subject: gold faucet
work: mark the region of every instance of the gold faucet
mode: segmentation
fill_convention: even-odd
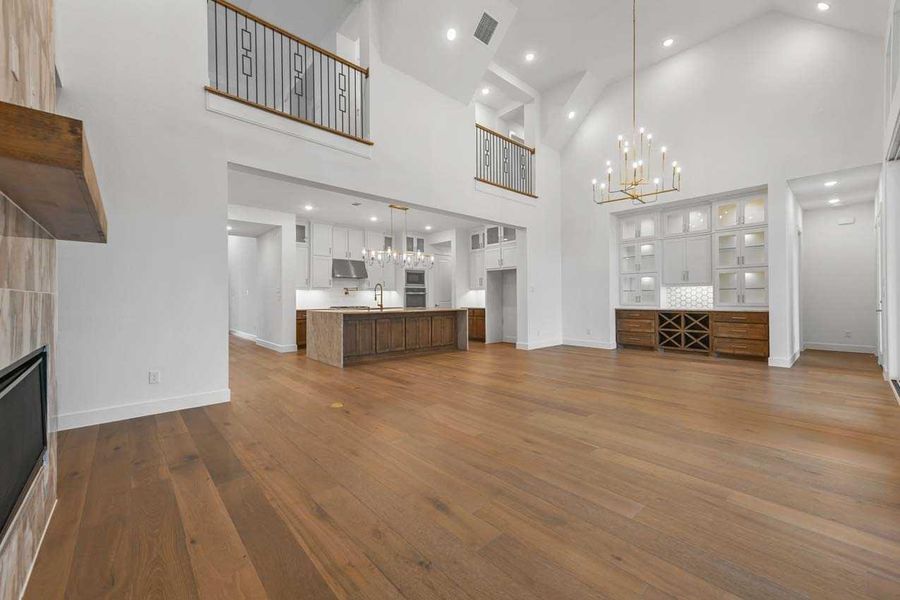
[[[383,295],[384,291],[382,283],[378,282],[375,286],[374,292],[375,294],[375,301],[379,308],[382,312],[384,308],[383,303]],[[379,288],[381,293],[380,296],[380,302],[379,299]]]

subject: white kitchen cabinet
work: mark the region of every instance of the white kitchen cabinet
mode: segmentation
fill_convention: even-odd
[[[332,256],[335,258],[360,260],[362,255],[362,250],[365,245],[365,232],[362,230],[333,226],[332,243]]]
[[[304,222],[305,223],[297,223],[295,226],[295,243],[307,245],[309,241],[309,229],[308,224]]]
[[[517,232],[516,228],[512,227],[508,227],[504,226],[502,229],[502,240],[501,240],[503,244],[512,244],[516,243],[517,239]]]
[[[663,240],[663,270],[662,279],[663,285],[681,286],[688,285],[710,285],[712,276],[711,243],[711,236],[698,236],[694,237]]]
[[[485,246],[486,248],[499,245],[501,242],[501,226],[489,226],[485,228]]]
[[[658,243],[654,241],[647,242],[624,244],[620,246],[620,274],[643,273],[653,273],[658,272],[659,268],[658,264]]]
[[[311,238],[312,244],[312,256],[327,257],[332,258],[333,226],[319,223],[312,223],[311,228],[312,234]]]
[[[501,269],[502,261],[501,249],[499,245],[487,247],[484,251],[484,256],[485,268],[488,270],[497,270]]]
[[[766,223],[766,196],[749,196],[742,198],[737,198],[718,201],[713,204],[714,229],[719,230],[759,225]]]
[[[620,295],[622,306],[657,306],[659,294],[658,277],[654,274],[636,274],[632,275],[625,275],[620,278]]]
[[[471,250],[469,257],[469,288],[475,290],[485,289],[485,280],[486,276],[485,269],[485,250]]]
[[[518,247],[516,243],[503,242],[501,245],[501,269],[513,269],[517,268],[518,258]]]
[[[295,285],[296,289],[308,289],[310,285],[309,273],[310,271],[309,248],[307,244],[301,243],[296,243],[296,256]]]
[[[316,288],[332,288],[332,258],[329,256],[313,256],[311,260],[311,287]]]
[[[619,241],[631,241],[649,239],[657,236],[658,224],[658,212],[637,215],[620,217],[618,225]]]
[[[484,263],[487,270],[517,269],[518,259],[517,233],[516,228],[500,226],[487,226],[484,231]],[[471,242],[473,246],[477,243],[474,233]]]
[[[717,271],[715,281],[716,305],[730,307],[752,306],[757,307],[764,307],[768,305],[768,268],[743,268],[741,269],[725,269]]]
[[[424,237],[419,236],[415,235],[406,235],[406,252],[425,252],[425,242]]]
[[[741,267],[764,266],[768,265],[767,240],[767,228],[758,228],[716,233],[714,239],[714,246],[715,250],[714,261],[716,269]]]
[[[484,250],[485,245],[485,238],[484,229],[473,231],[470,235],[470,251]]]
[[[662,214],[662,220],[663,235],[667,237],[702,233],[710,231],[710,207],[705,205],[670,211],[666,212]]]
[[[365,233],[365,247],[368,252],[384,250],[384,233],[368,230]]]

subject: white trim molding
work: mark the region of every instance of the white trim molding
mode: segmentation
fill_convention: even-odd
[[[799,358],[800,353],[799,351],[790,357],[770,357],[768,360],[768,364],[770,367],[785,368],[792,368],[794,364]]]
[[[230,389],[224,389],[170,398],[159,399],[58,415],[58,431],[112,422],[192,408],[230,402]]]
[[[590,339],[570,338],[564,338],[562,342],[565,345],[610,350],[614,350],[618,347],[615,342],[591,340]]]
[[[539,349],[559,346],[563,344],[562,338],[558,337],[552,337],[539,340],[532,342],[524,342],[515,344],[517,349],[526,350],[535,350]]]
[[[366,159],[372,159],[372,146],[348,139],[330,132],[261,110],[205,90],[206,100],[206,109],[210,112],[222,115],[246,123],[261,127]]]
[[[280,353],[284,353],[297,352],[298,348],[296,344],[281,345],[259,338],[254,338],[257,345]]]
[[[874,346],[870,346],[843,344],[828,343],[806,342],[804,344],[804,350],[815,350],[839,352],[857,353],[872,354],[876,354],[876,349]]]
[[[258,336],[245,332],[238,330],[231,329],[229,332],[233,336],[251,341],[256,341]]]

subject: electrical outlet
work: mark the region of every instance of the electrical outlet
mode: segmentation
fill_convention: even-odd
[[[587,330],[586,328],[586,335],[590,336],[591,334],[592,336],[592,331],[589,327]]]
[[[149,384],[153,385],[161,383],[161,375],[160,371],[156,370],[150,370],[149,373],[148,380]]]
[[[844,331],[844,337],[850,339],[848,338],[852,338],[852,332],[850,331]]]

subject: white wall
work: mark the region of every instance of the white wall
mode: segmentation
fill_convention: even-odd
[[[258,313],[257,300],[258,290],[257,283],[257,241],[255,237],[233,236],[228,236],[229,294],[229,330],[243,336],[255,338],[257,334]]]
[[[801,279],[803,294],[802,318],[804,347],[814,349],[874,353],[876,344],[876,325],[874,203],[860,203],[837,208],[825,208],[803,212],[803,223]],[[855,219],[855,224],[839,225],[840,219]]]
[[[767,185],[769,199],[771,338],[772,365],[788,366],[799,348],[793,337],[795,314],[791,307],[791,247],[789,179],[877,162],[879,158],[881,99],[881,45],[878,39],[771,12],[638,73],[639,125],[649,127],[659,142],[670,147],[670,156],[685,165],[682,193],[669,201]],[[600,176],[605,161],[615,153],[615,137],[631,122],[631,80],[609,87],[563,152],[563,240],[564,336],[568,340],[587,345],[611,345],[614,339],[610,290],[611,262],[610,211],[632,208],[626,201],[612,208],[595,206],[591,201],[591,178]]]
[[[517,270],[505,270],[501,272],[502,274],[502,298],[501,302],[502,310],[502,337],[504,342],[511,343],[516,343],[517,339],[517,296],[518,292],[517,283]]]
[[[520,330],[520,342],[533,347],[559,342],[561,327],[559,154],[537,142],[537,189],[540,200],[520,199],[514,195],[476,191],[474,183],[474,110],[397,71],[380,60],[377,43],[367,39],[360,52],[370,67],[371,129],[375,147],[352,154],[207,110],[207,4],[172,0],[138,3],[103,0],[58,0],[58,58],[66,86],[60,95],[59,112],[84,119],[110,226],[109,245],[60,244],[59,379],[61,415],[94,409],[95,423],[122,414],[133,416],[228,399],[228,276],[226,230],[227,164],[235,163],[317,183],[398,200],[414,198],[418,205],[528,228],[527,254],[521,258],[533,287],[528,294],[527,328]],[[159,368],[163,375],[161,385],[147,385],[148,368]],[[376,4],[363,0],[359,9],[368,14]],[[159,44],[159,31],[178,44]],[[128,52],[110,52],[109,48],[127,48]]]
[[[281,297],[282,292],[281,287],[282,259],[281,253],[282,241],[282,232],[280,228],[275,228],[264,233],[257,238],[258,262],[257,274],[258,278],[257,288],[259,292],[258,311],[258,324],[257,341],[265,343],[278,345],[282,340]]]

